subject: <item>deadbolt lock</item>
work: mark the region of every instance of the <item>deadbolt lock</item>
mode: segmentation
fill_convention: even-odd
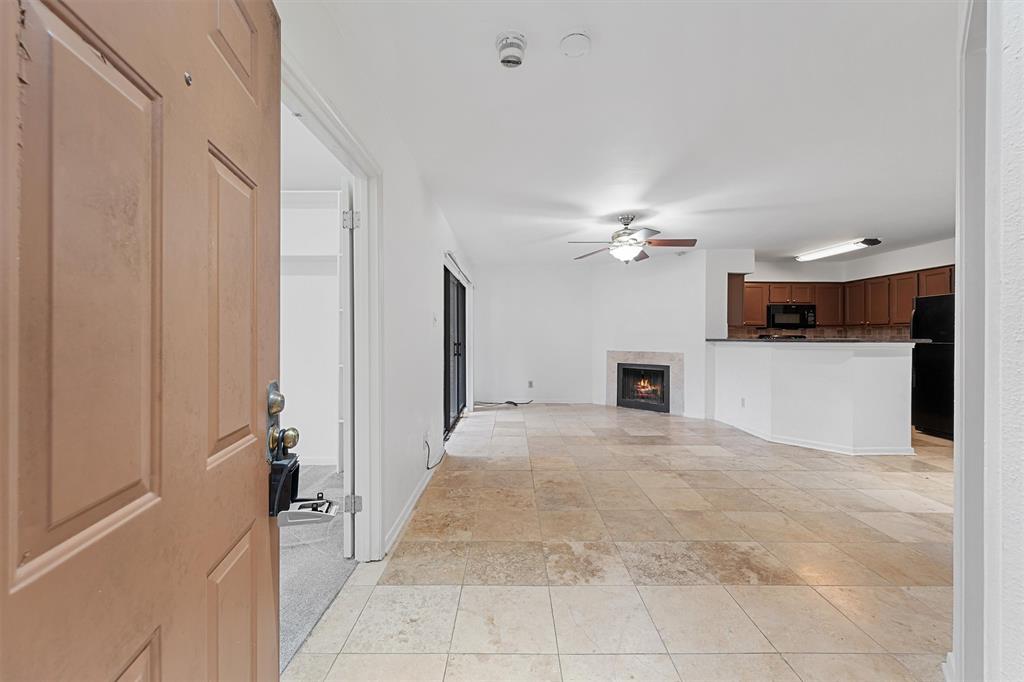
[[[299,441],[299,431],[293,427],[271,431],[269,444],[271,449],[276,451],[280,444],[284,449],[289,450],[295,447]]]
[[[285,398],[284,394],[276,390],[271,390],[268,395],[268,414],[273,416],[281,413],[285,407]]]

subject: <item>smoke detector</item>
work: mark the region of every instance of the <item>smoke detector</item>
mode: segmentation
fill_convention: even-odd
[[[498,35],[496,43],[500,64],[508,68],[514,68],[519,67],[522,63],[526,45],[526,41],[525,37],[522,33],[514,31],[507,31]]]

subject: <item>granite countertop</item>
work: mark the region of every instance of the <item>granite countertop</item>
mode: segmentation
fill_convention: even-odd
[[[772,338],[768,339],[748,338],[707,338],[706,342],[773,343],[906,343],[910,344],[921,343],[930,343],[931,339],[883,338],[862,339],[858,338],[822,338]]]

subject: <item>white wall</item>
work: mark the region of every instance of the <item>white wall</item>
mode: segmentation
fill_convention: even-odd
[[[472,268],[424,183],[419,170],[389,112],[392,108],[378,100],[372,81],[388,69],[374,63],[371,51],[359,42],[365,39],[357,27],[338,26],[328,4],[280,2],[276,5],[282,20],[282,43],[302,71],[381,169],[383,205],[382,250],[383,406],[382,514],[385,533],[392,538],[413,498],[426,481],[424,438],[428,438],[435,453],[442,448],[443,387],[443,251],[452,250],[472,278]]]
[[[502,402],[506,400],[522,401],[586,403],[591,400],[590,371],[591,349],[591,302],[590,279],[586,265],[571,263],[564,268],[510,267],[483,270],[476,275],[475,286],[475,394],[478,401]],[[527,386],[532,379],[533,389]]]
[[[753,273],[747,276],[746,281],[807,281],[816,282],[843,281],[845,276],[844,263],[826,260],[803,263],[790,259],[785,260],[756,260]]]
[[[568,263],[564,268],[508,267],[482,269],[476,276],[476,399],[487,401],[533,399],[542,402],[606,402],[606,352],[613,350],[684,353],[684,415],[701,418],[705,416],[707,369],[705,338],[726,336],[727,273],[749,271],[754,267],[752,250],[692,251],[682,256],[662,252],[645,262],[626,265],[607,257],[582,264]],[[533,390],[526,387],[530,378],[536,383]]]
[[[681,256],[663,252],[642,263],[625,265],[607,257],[591,265],[593,305],[591,380],[591,402],[601,404],[606,401],[606,351],[611,350],[681,352],[684,356],[684,415],[704,416],[706,251],[693,251]]]
[[[853,259],[845,262],[845,277],[846,281],[953,264],[955,260],[955,238],[949,239]]]
[[[340,339],[338,254],[340,215],[338,191],[284,191],[281,198],[280,383],[287,400],[286,425],[296,427],[300,433],[299,453],[303,464],[340,466],[339,439],[339,347]],[[346,174],[340,164],[336,164],[334,183],[338,185]]]
[[[756,261],[753,273],[747,277],[747,281],[848,281],[953,264],[955,259],[955,239],[951,238],[924,244],[860,257],[844,261],[825,260],[802,263],[791,259],[779,261]]]

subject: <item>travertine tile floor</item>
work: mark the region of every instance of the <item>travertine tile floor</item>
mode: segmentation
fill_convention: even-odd
[[[851,457],[768,443],[716,422],[592,405],[531,405],[477,411],[466,416],[449,442],[448,454],[421,498],[401,540],[387,561],[360,566],[286,671],[285,680],[939,680],[939,664],[951,646],[953,453],[947,441],[915,436],[916,456]]]

